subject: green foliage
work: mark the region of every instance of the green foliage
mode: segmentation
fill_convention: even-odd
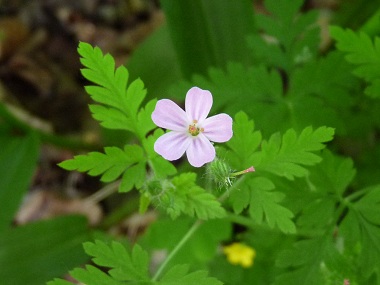
[[[34,133],[24,137],[25,138],[7,137],[0,134],[0,171],[3,176],[0,180],[0,201],[3,201],[0,217],[0,232],[2,232],[11,226],[15,214],[23,197],[27,190],[36,165],[39,152],[39,147],[38,140]]]
[[[100,105],[89,105],[94,118],[101,122],[101,125],[107,128],[114,129],[128,130],[136,134],[140,139],[144,137],[147,132],[156,127],[151,120],[149,111],[154,107],[154,103],[148,104],[145,111],[142,109],[138,115],[139,107],[146,95],[143,83],[139,78],[128,85],[128,79],[129,75],[127,70],[124,66],[120,66],[115,71],[115,62],[112,56],[108,54],[104,55],[98,47],[93,48],[90,44],[80,42],[78,51],[81,56],[81,63],[86,67],[81,70],[84,77],[97,85],[86,86],[86,91],[96,103]],[[143,123],[143,128],[140,127]]]
[[[366,94],[374,98],[378,98],[380,91],[380,39],[376,37],[374,43],[369,36],[363,32],[357,33],[349,29],[345,30],[335,26],[330,28],[330,33],[337,43],[336,45],[338,49],[346,54],[346,60],[356,66],[353,72],[358,77],[363,79],[370,84],[365,90]]]
[[[58,165],[68,170],[75,170],[83,172],[88,172],[89,175],[94,176],[102,175],[101,177],[101,181],[106,182],[110,182],[119,178],[119,176],[123,174],[122,182],[120,187],[120,191],[125,192],[131,190],[135,184],[136,188],[141,188],[145,178],[145,163],[146,161],[144,157],[142,148],[137,145],[126,145],[123,150],[117,147],[105,147],[105,154],[98,152],[91,152],[86,155],[79,155],[74,157],[73,159],[67,160]]]
[[[262,150],[259,162],[257,163],[257,167],[262,170],[267,171],[280,176],[283,176],[291,180],[295,177],[302,177],[308,174],[307,170],[304,166],[314,165],[322,160],[320,156],[314,153],[326,147],[322,144],[332,140],[334,132],[333,128],[321,127],[313,131],[312,127],[306,127],[298,137],[296,132],[290,128],[282,137],[278,134],[272,135],[268,141],[262,141]]]
[[[221,218],[225,216],[225,210],[217,200],[215,196],[196,184],[196,173],[183,173],[173,178],[171,181],[164,181],[160,183],[153,181],[148,185],[148,189],[147,195],[151,195],[150,198],[156,205],[165,211],[173,218],[177,218],[181,214],[185,214],[191,217],[197,217],[204,220],[216,218]]]
[[[207,275],[208,263],[216,259],[225,273],[223,281],[233,284],[245,279],[231,275],[248,276],[248,282],[260,284],[342,284],[346,278],[353,284],[380,284],[377,266],[380,262],[380,217],[378,213],[380,194],[378,185],[360,190],[353,161],[323,149],[336,133],[339,139],[331,145],[340,153],[354,153],[359,160],[364,149],[377,143],[376,129],[380,124],[378,117],[379,106],[367,98],[357,97],[362,91],[358,78],[368,82],[367,94],[375,98],[380,90],[378,63],[378,38],[373,43],[367,34],[358,34],[335,27],[330,30],[340,49],[319,57],[319,30],[315,24],[318,16],[315,11],[303,12],[306,8],[302,0],[265,0],[266,13],[256,13],[256,27],[247,25],[253,19],[246,17],[251,3],[225,4],[220,1],[197,0],[191,3],[174,3],[164,0],[162,6],[167,15],[169,31],[179,60],[172,70],[181,70],[190,81],[179,82],[169,93],[183,102],[183,96],[192,85],[212,91],[214,101],[213,111],[235,114],[232,139],[218,148],[218,158],[225,166],[220,182],[231,181],[225,192],[212,188],[219,183],[208,179],[199,168],[197,173],[183,165],[166,161],[154,151],[154,143],[165,131],[156,129],[151,119],[157,100],[151,100],[143,107],[146,91],[140,78],[128,83],[129,72],[123,66],[116,68],[112,57],[85,43],[79,44],[84,77],[95,85],[85,88],[96,104],[90,106],[93,117],[106,128],[126,131],[135,136],[123,147],[105,147],[103,153],[95,152],[77,156],[59,165],[67,169],[82,171],[108,182],[121,179],[120,191],[139,190],[141,212],[148,211],[151,204],[172,219],[160,217],[147,230],[136,246],[130,251],[119,243],[85,243],[85,250],[93,259],[93,265],[75,269],[70,273],[74,278],[86,284],[223,284],[218,280]],[[236,240],[256,247],[257,258],[251,271],[230,265],[218,247]],[[149,257],[157,254],[156,249],[166,253],[166,258],[152,278],[148,270]],[[249,31],[248,43],[252,50],[247,54],[248,47],[239,43]],[[254,166],[255,172],[237,176],[236,172]],[[239,26],[243,30],[227,33],[227,26]],[[225,15],[242,14],[241,22]],[[72,284],[57,279],[48,284]],[[351,74],[349,62],[354,64],[356,77]],[[277,240],[271,244],[268,240],[275,235]],[[176,13],[185,9],[188,13]],[[377,154],[370,159],[378,160]],[[255,66],[249,65],[253,58]],[[359,140],[353,143],[352,136]],[[226,63],[230,59],[238,61]]]
[[[122,176],[119,191],[124,192],[130,191],[134,187],[140,189],[146,179],[146,168],[149,164],[159,177],[164,177],[175,174],[176,170],[173,166],[153,151],[152,139],[156,138],[157,133],[147,138],[147,134],[156,127],[152,121],[151,116],[156,104],[156,99],[149,101],[144,108],[139,108],[145,97],[146,91],[141,80],[137,79],[128,85],[128,70],[122,65],[115,70],[115,63],[113,58],[110,54],[103,55],[101,50],[86,43],[80,43],[78,51],[81,56],[81,63],[86,67],[81,71],[84,77],[97,85],[87,86],[86,90],[93,100],[101,104],[89,106],[94,118],[100,121],[103,127],[130,131],[138,137],[145,149],[137,145],[125,145],[123,150],[117,147],[105,147],[104,153],[92,152],[86,155],[78,155],[71,159],[58,164],[64,169],[86,172],[90,175],[97,176],[101,175],[101,182],[111,182]]]
[[[95,265],[101,266],[109,269],[106,273],[94,266],[88,265],[84,268],[77,268],[71,271],[70,275],[78,281],[90,285],[102,285],[104,284],[119,285],[127,283],[140,284],[158,284],[163,285],[178,284],[179,280],[183,284],[191,285],[200,284],[207,284],[218,285],[222,283],[216,279],[207,276],[207,272],[201,271],[189,272],[188,265],[176,265],[169,269],[162,277],[159,281],[154,281],[149,277],[148,270],[149,261],[147,252],[143,250],[140,246],[136,244],[130,253],[121,243],[115,241],[110,244],[97,240],[93,243],[89,242],[84,243],[84,248],[86,253],[91,256]],[[58,279],[46,283],[49,285],[55,285],[72,284],[72,283]]]
[[[334,131],[333,128],[321,127],[314,131],[311,127],[305,128],[298,136],[294,130],[290,129],[282,136],[279,134],[272,135],[268,141],[261,141],[261,134],[254,130],[254,125],[242,111],[235,116],[235,122],[233,128],[235,136],[226,144],[233,152],[227,152],[227,157],[234,165],[255,166],[257,172],[269,173],[292,180],[296,177],[305,177],[310,173],[305,167],[319,163],[322,159],[316,152],[324,148],[324,144],[332,139]],[[235,212],[240,213],[248,206],[250,215],[255,222],[260,223],[266,221],[271,228],[277,227],[282,231],[286,233],[295,233],[296,229],[292,219],[295,215],[288,209],[279,204],[285,197],[284,193],[272,191],[276,185],[267,177],[255,177],[246,180],[239,190],[232,193],[231,198]],[[261,143],[261,150],[258,152],[257,148]]]
[[[2,284],[23,284],[38,285],[43,284],[52,278],[65,274],[69,268],[79,266],[88,260],[82,249],[82,243],[90,238],[90,232],[85,218],[77,216],[65,216],[43,221],[39,221],[15,228],[5,230],[0,232],[0,263],[3,267],[0,271],[0,276]]]
[[[355,253],[359,255],[356,265],[365,278],[369,278],[372,274],[377,273],[378,267],[375,265],[380,263],[380,216],[378,212],[378,208],[380,203],[380,186],[376,185],[362,190],[361,193],[366,193],[360,200],[351,204],[349,213],[342,222],[342,235],[346,240],[348,253],[353,248],[359,248],[358,252]]]
[[[316,57],[319,41],[319,30],[316,25],[317,15],[317,11],[312,11],[300,14],[299,10],[304,1],[302,0],[291,1],[285,0],[267,0],[263,3],[271,15],[257,14],[256,17],[258,28],[263,31],[266,37],[272,37],[272,39],[268,39],[258,34],[253,35],[249,37],[248,42],[253,52],[254,59],[260,63],[264,63],[268,66],[280,67],[289,73],[298,65],[305,63]]]

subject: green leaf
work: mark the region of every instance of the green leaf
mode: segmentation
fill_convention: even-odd
[[[338,49],[346,54],[346,60],[355,65],[354,74],[359,77],[370,83],[369,87],[364,91],[367,95],[378,98],[380,93],[380,38],[376,37],[374,41],[366,34],[362,32],[356,33],[349,29],[345,30],[336,26],[330,27],[330,35],[337,41],[336,45]]]
[[[94,285],[122,285],[126,283],[114,279],[99,269],[95,267],[90,265],[85,265],[85,269],[81,268],[77,268],[71,271],[70,270],[70,275],[78,281],[82,282],[83,284]]]
[[[378,185],[376,186],[370,187],[363,190],[367,192],[369,194],[367,194],[363,197],[356,203],[355,208],[360,211],[361,215],[368,221],[373,224],[380,226],[380,214],[379,210],[380,202],[380,186]]]
[[[110,245],[98,240],[93,243],[91,242],[87,242],[83,245],[86,253],[93,257],[93,262],[98,265],[110,268],[109,275],[116,280],[123,281],[146,281],[150,280],[148,276],[148,264],[149,262],[147,253],[138,245],[134,246],[131,255],[121,243],[113,241]]]
[[[302,0],[291,1],[287,0],[266,0],[265,5],[270,14],[269,16],[259,12],[256,17],[260,31],[264,31],[266,35],[273,37],[276,40],[269,43],[258,34],[250,36],[248,40],[249,44],[253,51],[255,60],[277,68],[279,67],[288,72],[292,71],[296,66],[309,61],[316,56],[318,51],[319,39],[319,30],[316,24],[318,13],[315,11],[310,11],[306,13],[298,13],[304,1]]]
[[[189,273],[189,265],[177,265],[169,269],[166,273],[157,284],[164,285],[174,285],[178,284],[189,285],[222,285],[223,283],[215,278],[206,276],[208,275],[207,271],[201,270]]]
[[[95,152],[91,152],[86,155],[76,155],[73,159],[67,160],[59,164],[60,167],[69,170],[76,170],[82,172],[88,172],[89,175],[94,176],[102,175],[100,179],[104,182],[110,182],[116,180],[126,169],[139,162],[144,160],[142,147],[136,145],[126,145],[123,150],[117,147],[105,147],[105,153]]]
[[[277,261],[277,266],[284,268],[288,269],[276,278],[275,285],[296,284],[305,284],[318,285],[327,284],[323,277],[321,264],[323,260],[330,243],[331,243],[329,235],[318,237],[312,239],[297,241],[294,245],[292,249],[283,251],[280,255]]]
[[[249,211],[250,215],[255,222],[260,224],[264,221],[266,221],[270,228],[278,227],[283,233],[295,233],[296,229],[293,221],[291,220],[294,215],[290,210],[278,204],[284,199],[284,194],[272,191],[275,186],[268,178],[259,177],[250,179],[248,185],[250,192],[250,204]]]
[[[306,127],[297,138],[296,132],[292,129],[288,130],[282,137],[278,134],[272,135],[270,139],[262,142],[262,148],[261,161],[259,165],[257,165],[257,169],[264,170],[286,178],[292,180],[296,177],[301,177],[308,174],[308,170],[304,166],[313,165],[321,161],[321,157],[313,152],[323,149],[325,147],[324,143],[332,140],[334,132],[333,128],[321,127],[313,131],[312,127]]]
[[[232,165],[235,169],[239,169],[253,165],[257,162],[254,155],[261,142],[262,137],[260,131],[254,131],[254,122],[248,119],[247,115],[243,112],[240,112],[235,115],[235,119],[233,125],[233,132],[234,134],[230,141],[227,142],[227,146],[233,151],[233,155],[230,156],[230,161]]]
[[[86,43],[81,42],[78,47],[78,51],[81,56],[81,63],[86,67],[81,70],[84,77],[90,81],[96,84],[96,86],[85,86],[86,91],[94,101],[102,105],[91,105],[90,109],[95,119],[100,121],[105,128],[128,130],[133,132],[139,135],[141,140],[143,131],[138,129],[137,122],[137,115],[139,107],[146,95],[143,83],[140,79],[136,79],[127,86],[129,74],[127,70],[124,66],[120,66],[115,71],[115,62],[112,56],[108,54],[104,55],[98,47],[93,47]]]
[[[341,197],[355,177],[356,171],[353,164],[353,160],[351,158],[347,158],[341,157],[337,155],[326,149],[322,153],[322,162],[312,169],[309,179],[313,186],[313,190],[318,189],[318,192],[324,195],[332,193],[333,194],[337,194]]]
[[[351,248],[359,248],[359,256],[357,264],[364,277],[369,278],[372,274],[378,270],[377,264],[380,264],[380,217],[378,210],[380,203],[380,186],[376,185],[362,190],[368,193],[358,201],[350,206],[350,210],[342,222],[341,229],[343,238],[347,240],[347,251]]]
[[[19,207],[23,197],[28,189],[29,184],[35,169],[39,152],[39,146],[37,138],[33,135],[30,135],[24,138],[13,138],[10,136],[0,136],[0,171],[1,175],[0,184],[0,201],[2,201],[2,205],[0,213],[0,232],[2,232],[10,226],[14,218],[16,212]]]
[[[245,41],[246,35],[252,33],[254,28],[254,23],[252,9],[250,1],[240,1],[232,3],[215,0],[172,1],[162,0],[161,5],[166,17],[171,38],[180,63],[181,70],[184,76],[188,78],[195,73],[201,74],[206,71],[209,66],[224,66],[228,61],[237,60],[244,62],[249,62],[249,53]]]
[[[38,285],[43,284],[52,278],[66,274],[69,269],[82,264],[88,260],[82,248],[82,243],[90,238],[87,221],[84,217],[74,216],[66,216],[37,222],[0,232],[0,262],[1,266],[0,275],[1,283],[6,284],[23,284]],[[56,284],[63,284],[58,280]]]
[[[207,192],[202,188],[195,184],[196,178],[196,173],[184,173],[180,175],[173,178],[172,181],[173,187],[171,193],[170,191],[172,201],[180,207],[176,208],[173,208],[174,212],[171,212],[171,216],[174,218],[182,212],[192,217],[196,216],[197,217],[204,220],[216,218],[220,218],[225,216],[225,210],[212,194]]]
[[[299,127],[303,127],[308,125],[321,126],[325,125],[335,128],[339,134],[346,134],[356,120],[357,115],[351,111],[355,103],[354,98],[350,95],[358,93],[358,81],[351,73],[350,65],[344,59],[340,52],[335,51],[327,54],[326,57],[315,60],[306,64],[294,71],[289,79],[289,88],[286,95],[292,108],[292,118],[297,122]],[[307,80],[308,84],[304,84]]]
[[[216,218],[220,218],[225,216],[225,211],[216,197],[196,184],[196,173],[184,173],[175,177],[170,181],[165,180],[163,181],[151,181],[146,185],[148,185],[146,194],[149,195],[151,201],[164,210],[174,219],[178,217],[182,213],[192,217],[198,217],[199,219],[206,220]]]

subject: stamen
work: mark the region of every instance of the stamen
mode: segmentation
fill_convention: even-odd
[[[196,136],[199,135],[200,132],[204,132],[204,128],[200,128],[197,126],[198,120],[193,120],[193,124],[189,125],[188,130],[188,131],[192,136]]]

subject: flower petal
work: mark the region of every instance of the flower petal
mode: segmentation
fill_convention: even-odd
[[[170,100],[166,99],[162,99],[157,102],[155,109],[152,114],[152,119],[155,124],[160,127],[163,128],[175,131],[185,131],[188,127],[188,121],[187,116],[184,110],[180,108],[177,104]]]
[[[163,157],[167,160],[171,161],[179,159],[185,152],[191,142],[191,138],[187,134],[179,132],[170,132],[163,135],[157,139],[154,145],[154,150]]]
[[[232,126],[232,119],[229,115],[222,113],[224,114],[220,114],[207,118],[201,126],[204,130],[203,133],[210,141],[217,142],[225,142],[231,139],[232,135],[233,135]]]
[[[206,163],[211,162],[215,157],[215,150],[213,146],[209,140],[202,134],[199,134],[197,137],[191,138],[191,142],[188,147],[186,153],[190,164],[195,167],[200,167]]]
[[[185,106],[186,112],[190,121],[196,120],[201,123],[206,118],[209,113],[212,106],[213,102],[212,94],[207,90],[203,90],[197,87],[192,87],[187,93],[185,101]]]

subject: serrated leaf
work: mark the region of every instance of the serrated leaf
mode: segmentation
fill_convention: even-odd
[[[313,165],[321,161],[321,157],[313,152],[323,149],[325,147],[324,143],[332,140],[334,132],[333,128],[321,127],[314,131],[311,127],[306,127],[297,138],[296,132],[292,129],[288,130],[282,137],[278,134],[272,135],[268,141],[263,141],[262,148],[261,161],[257,168],[267,171],[286,178],[292,180],[296,177],[301,177],[306,175],[308,171],[304,166],[309,165]]]
[[[113,241],[110,245],[98,240],[94,243],[88,242],[84,243],[84,248],[87,254],[93,257],[93,262],[98,265],[110,268],[109,275],[116,280],[123,281],[146,281],[150,280],[148,276],[148,254],[138,245],[134,246],[131,255],[121,243]]]
[[[380,86],[379,82],[380,78],[380,38],[376,37],[374,41],[366,34],[362,32],[356,33],[349,29],[345,30],[336,26],[330,27],[330,35],[337,41],[336,45],[338,49],[346,54],[346,60],[355,65],[354,74],[371,84],[365,91],[367,95],[378,98],[380,93]]]
[[[325,235],[325,236],[318,237],[313,239],[297,241],[294,245],[292,249],[283,251],[280,255],[277,261],[277,266],[287,268],[289,268],[289,270],[278,276],[274,284],[278,285],[293,284],[306,284],[319,285],[326,284],[321,273],[321,263],[323,260],[325,252],[328,247],[330,237]]]
[[[261,142],[261,133],[258,131],[254,131],[254,122],[248,119],[248,116],[244,112],[240,112],[235,115],[233,126],[233,132],[234,134],[230,141],[227,142],[227,146],[235,153],[232,155],[230,155],[230,161],[233,167],[237,169],[244,167],[248,167],[256,163],[254,155],[258,147]]]
[[[380,204],[380,186],[378,185],[373,187],[372,187],[362,190],[368,192],[368,194],[367,194],[363,197],[355,204],[355,208],[358,209],[365,219],[374,224],[380,226],[380,210],[379,212]]]
[[[127,192],[131,190],[134,186],[138,189],[140,189],[145,181],[146,177],[146,166],[145,162],[140,162],[128,168],[124,173],[122,177],[122,180],[119,188],[119,192]]]
[[[319,38],[319,30],[315,24],[318,16],[317,11],[310,11],[306,13],[299,13],[303,0],[290,1],[286,0],[267,0],[264,3],[270,15],[257,13],[256,18],[259,28],[267,34],[275,39],[269,43],[258,35],[253,35],[248,38],[249,45],[253,51],[255,59],[268,65],[281,68],[288,72],[292,71],[295,66],[309,61],[316,56],[318,50]]]
[[[277,192],[272,191],[275,187],[273,183],[268,179],[261,177],[251,179],[249,183],[249,187],[251,192],[250,203],[249,211],[250,215],[254,221],[260,224],[264,221],[266,221],[270,228],[278,227],[283,233],[295,233],[296,231],[295,225],[291,219],[293,218],[294,214],[288,209],[279,204],[284,198],[284,194]]]
[[[182,213],[194,217],[205,220],[216,218],[220,218],[225,216],[225,210],[217,200],[215,196],[207,192],[195,183],[196,179],[196,173],[184,173],[173,178],[170,185],[166,185],[167,189],[162,189],[161,197],[158,201],[158,206],[162,207],[173,219],[178,217]]]
[[[161,279],[157,284],[164,285],[174,285],[178,284],[185,285],[222,285],[223,283],[215,278],[206,276],[208,275],[207,271],[200,270],[194,272],[188,273],[189,269],[189,265],[177,265],[168,270],[168,271]]]
[[[69,170],[76,170],[82,172],[88,172],[89,175],[94,176],[102,175],[100,179],[104,182],[108,182],[116,180],[126,169],[136,163],[138,163],[144,159],[143,155],[143,151],[141,147],[137,145],[126,145],[123,150],[117,147],[105,147],[105,153],[95,152],[91,152],[86,155],[76,155],[73,159],[67,160],[59,164],[60,167]]]
[[[146,104],[144,108],[141,108],[138,114],[137,119],[137,129],[141,136],[141,137],[145,137],[146,134],[151,131],[157,127],[153,122],[151,116],[155,108],[157,101],[157,99],[152,99],[154,100],[151,100]]]
[[[112,56],[108,54],[104,55],[98,47],[93,47],[86,43],[81,42],[78,47],[78,51],[81,56],[81,63],[86,67],[81,70],[84,77],[98,86],[86,86],[86,90],[93,100],[103,105],[98,106],[92,105],[90,108],[93,116],[96,120],[100,121],[102,126],[112,129],[119,129],[132,131],[142,139],[142,131],[138,129],[137,122],[138,122],[137,115],[139,107],[146,95],[143,83],[140,79],[136,79],[128,85],[128,79],[129,75],[127,70],[124,66],[120,66],[115,71],[115,62]]]
[[[71,271],[70,270],[70,275],[78,281],[82,282],[83,284],[94,285],[121,285],[125,283],[117,280],[116,280],[96,267],[89,265],[85,265],[85,269],[81,268],[77,268]]]

